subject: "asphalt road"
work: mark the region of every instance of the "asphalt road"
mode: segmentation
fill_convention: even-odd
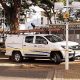
[[[33,60],[35,61],[28,60],[24,60],[24,61],[20,63],[16,63],[11,61],[7,58],[0,58],[0,80],[19,80],[17,79],[22,80],[54,80],[54,76],[55,70],[58,70],[65,69],[64,62],[58,65],[56,65],[52,62],[48,60]],[[70,62],[70,65],[72,69],[72,64],[74,64],[74,65],[78,63],[80,63],[80,61],[76,61],[74,62]]]
[[[48,60],[37,60],[33,61],[25,60],[24,61],[20,63],[16,63],[9,60],[7,59],[9,58],[0,58],[0,80],[19,80],[17,79],[22,80],[52,80],[52,79],[54,76],[54,70],[55,72],[54,66],[55,66],[57,65],[53,65],[55,64],[53,63]]]

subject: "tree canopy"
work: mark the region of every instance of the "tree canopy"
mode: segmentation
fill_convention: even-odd
[[[50,24],[52,24],[51,18],[53,15],[54,13],[55,15],[54,10],[54,2],[57,2],[59,0],[30,0],[36,5],[37,5],[42,8],[45,12],[46,16],[47,16],[49,21],[50,21]]]
[[[17,30],[18,26],[18,20],[17,16],[19,9],[21,6],[21,2],[20,1],[22,0],[10,0],[4,1],[6,0],[0,0],[0,3],[3,5],[1,6],[5,9],[3,10],[4,12],[7,23],[10,25],[10,29],[13,30]]]

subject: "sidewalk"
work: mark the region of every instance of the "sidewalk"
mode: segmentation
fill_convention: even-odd
[[[69,70],[65,70],[65,69],[64,66],[65,68],[64,64],[58,66],[60,67],[56,68],[55,69],[55,74],[53,80],[80,80],[80,60],[78,63],[74,62],[70,62],[69,65]]]

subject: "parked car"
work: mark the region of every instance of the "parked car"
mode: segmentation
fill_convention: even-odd
[[[20,34],[21,35],[7,35],[7,37],[5,43],[6,47],[6,51],[5,55],[9,56],[11,59],[17,62],[19,62],[23,60],[25,58],[35,59],[36,58],[47,58],[54,62],[56,64],[58,64],[62,62],[63,59],[64,61],[65,57],[66,45],[66,41],[65,41],[59,37],[55,35],[49,34],[38,34],[30,35],[32,34],[26,35],[28,34],[24,35]],[[76,42],[69,41],[68,43],[69,45],[68,44],[69,48],[69,58],[70,60],[74,60],[74,56],[75,52],[74,51],[78,46],[79,44]]]
[[[80,60],[80,48],[79,51],[76,51],[75,49],[75,58],[76,60]]]

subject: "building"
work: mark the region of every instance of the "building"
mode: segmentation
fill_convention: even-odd
[[[37,6],[32,6],[29,8],[29,12],[28,10],[25,10],[26,14],[25,12],[26,16],[25,18],[23,16],[23,20],[24,19],[26,19],[22,21],[25,21],[21,24],[20,25],[20,29],[31,29],[33,28],[31,24],[32,23],[37,27],[44,27],[48,25],[49,24],[49,20],[48,19],[44,14],[44,10],[41,8]],[[52,23],[54,23],[54,17],[52,17]],[[21,23],[21,22],[20,21],[20,23]],[[23,27],[24,27],[25,28],[23,28]]]

